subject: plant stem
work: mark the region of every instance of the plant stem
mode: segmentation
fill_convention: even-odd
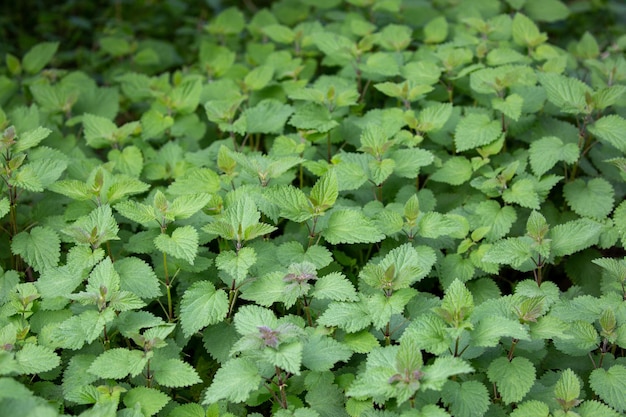
[[[507,359],[511,362],[513,358],[515,349],[517,344],[519,340],[514,338],[513,337],[511,347],[507,356]]]
[[[163,262],[164,268],[165,284],[167,296],[167,305],[168,303],[167,310],[168,322],[172,323],[174,319],[173,314],[173,305],[171,291],[171,284],[169,276],[167,261],[167,254],[163,251]]]
[[[287,409],[288,405],[286,393],[285,389],[286,385],[286,384],[282,377],[282,372],[280,368],[276,366],[275,368],[275,372],[277,377],[278,386],[280,394],[280,399],[279,403],[280,405],[283,409]]]

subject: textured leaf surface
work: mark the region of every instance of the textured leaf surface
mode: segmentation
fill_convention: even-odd
[[[499,138],[502,132],[500,122],[496,120],[491,120],[488,116],[481,114],[471,114],[464,117],[458,124],[455,133],[455,143],[457,151],[460,152],[486,145],[494,141]]]
[[[487,410],[489,406],[489,394],[486,387],[480,382],[476,381],[469,381],[460,383],[453,381],[448,381],[444,386],[442,393],[442,401],[447,405],[455,417],[467,417],[482,416]]]
[[[29,231],[21,232],[14,237],[11,246],[12,252],[20,256],[38,272],[42,272],[47,268],[56,266],[60,258],[60,246],[61,242],[57,234],[51,229],[47,227],[37,226]]]
[[[258,388],[262,380],[262,378],[257,368],[252,361],[244,358],[236,358],[230,360],[221,367],[217,372],[210,387],[207,390],[204,397],[203,404],[209,404],[214,403],[221,399],[226,399],[233,402],[243,402],[247,400],[250,393]]]
[[[223,290],[216,290],[214,285],[208,281],[200,281],[195,283],[185,291],[182,298],[181,305],[180,320],[185,336],[190,336],[204,327],[220,322],[226,315],[228,311],[228,298],[226,294]]]
[[[577,161],[580,153],[579,149],[575,144],[571,143],[564,144],[558,137],[552,136],[548,136],[532,142],[529,152],[531,167],[536,176],[541,176],[547,172],[559,162],[562,161],[571,164]]]
[[[34,374],[51,370],[58,366],[60,363],[60,357],[49,347],[37,345],[31,343],[27,343],[16,353],[15,358],[18,368],[22,374]]]
[[[371,220],[363,215],[360,211],[354,210],[339,210],[333,212],[328,221],[327,228],[322,232],[322,236],[331,244],[348,243],[373,243],[381,240],[385,237],[375,226]]]
[[[174,230],[171,236],[165,234],[161,234],[154,239],[154,243],[158,249],[173,257],[183,259],[193,265],[198,249],[198,234],[193,226],[182,226]]]
[[[487,371],[487,375],[490,381],[495,383],[505,403],[519,402],[528,393],[535,381],[536,373],[534,365],[527,359],[523,357],[514,357],[511,362],[505,357],[499,357],[490,364]]]
[[[611,184],[605,178],[597,178],[591,179],[587,182],[580,178],[572,182],[565,184],[563,188],[564,197],[574,212],[582,216],[591,217],[600,220],[606,218],[613,208],[614,200],[614,190]]]
[[[620,412],[626,411],[626,398],[624,394],[626,391],[626,367],[622,365],[613,365],[607,370],[601,368],[593,370],[590,376],[589,381],[591,387],[598,396],[609,405]]]
[[[152,368],[154,371],[154,378],[160,385],[168,387],[186,387],[201,382],[201,380],[195,369],[189,364],[178,359],[169,359],[164,361],[155,362]]]
[[[147,360],[144,356],[142,351],[136,350],[130,350],[123,348],[116,348],[104,352],[97,357],[89,367],[88,372],[101,378],[122,379],[129,375],[134,376],[138,375],[143,369],[147,362]]]
[[[157,389],[144,387],[135,387],[130,390],[124,395],[123,400],[124,405],[131,409],[138,405],[140,410],[144,416],[151,416],[159,412],[170,400],[169,396]]]

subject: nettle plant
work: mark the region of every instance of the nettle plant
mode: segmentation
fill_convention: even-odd
[[[595,27],[586,14],[610,14],[609,6],[553,0],[460,1],[284,0],[258,7],[187,10],[183,4],[167,3],[182,26],[169,33],[159,12],[133,22],[143,13],[121,2],[107,28],[94,31],[97,49],[69,55],[63,42],[44,42],[7,55],[0,76],[0,415],[136,417],[140,416],[461,417],[621,416],[626,412],[626,67],[624,26]],[[580,33],[580,21],[599,33]]]

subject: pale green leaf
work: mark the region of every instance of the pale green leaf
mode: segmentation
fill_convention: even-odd
[[[428,132],[440,130],[448,120],[452,114],[453,105],[449,103],[437,103],[421,110],[418,116],[418,129],[422,132]]]
[[[507,96],[506,99],[498,98],[492,99],[492,106],[494,109],[499,111],[509,118],[515,121],[519,120],[522,113],[523,103],[524,102],[523,97],[514,93]]]
[[[326,229],[322,232],[322,236],[331,244],[348,243],[373,243],[381,240],[385,237],[375,226],[371,220],[363,215],[360,211],[348,209],[334,211],[330,216]]]
[[[471,177],[473,172],[471,162],[466,158],[462,156],[454,156],[445,161],[441,167],[430,176],[430,179],[437,182],[441,182],[453,185],[460,185],[468,181]]]
[[[277,100],[273,99],[265,99],[254,106],[246,109],[235,123],[240,124],[244,127],[246,133],[250,134],[257,133],[274,133],[278,134],[282,132],[287,120],[294,110],[290,105],[284,104]]]
[[[30,130],[20,134],[17,139],[17,143],[12,147],[12,151],[16,153],[22,152],[28,149],[32,148],[36,146],[52,132],[50,129],[46,128],[40,126],[32,130]]]
[[[530,146],[529,153],[531,167],[536,176],[540,177],[561,161],[572,164],[578,160],[580,152],[578,146],[572,143],[565,144],[557,137],[553,136],[549,136],[533,141]]]
[[[168,208],[168,214],[177,219],[185,219],[191,217],[202,209],[211,200],[212,196],[206,193],[197,193],[192,194],[186,194],[174,199]]]
[[[591,179],[586,182],[583,179],[579,178],[564,185],[563,192],[565,199],[574,212],[582,216],[591,217],[598,220],[606,218],[613,209],[614,199],[614,188],[605,178],[597,178]]]
[[[129,256],[124,258],[117,260],[113,265],[120,278],[120,290],[128,291],[143,299],[152,299],[161,295],[160,284],[156,275],[151,266],[140,258]]]
[[[493,200],[489,200],[479,204],[475,210],[475,220],[477,223],[477,227],[488,227],[489,231],[486,233],[485,238],[488,242],[494,242],[506,236],[513,224],[517,219],[517,214],[515,208],[511,206],[506,206],[501,207],[497,201]]]
[[[60,257],[60,246],[61,242],[56,232],[49,228],[44,226],[37,226],[28,231],[23,231],[14,236],[11,245],[11,251],[15,254],[20,255],[36,272],[41,272],[50,267],[54,267],[58,264]]]
[[[148,359],[144,356],[144,352],[139,350],[131,350],[123,348],[115,348],[106,351],[98,356],[92,363],[88,370],[88,372],[101,378],[122,379],[129,375],[134,376],[138,375],[143,369],[147,363]]]
[[[195,369],[189,364],[178,359],[169,359],[164,361],[153,361],[151,368],[154,372],[154,378],[158,384],[167,387],[185,387],[199,383],[201,380]]]
[[[492,120],[489,116],[477,113],[473,113],[465,116],[460,120],[456,127],[454,139],[457,151],[460,152],[486,145],[498,139],[502,133],[502,127],[500,121],[496,120]]]
[[[421,380],[422,386],[425,389],[432,389],[437,391],[441,391],[448,378],[454,375],[469,373],[475,370],[466,361],[458,357],[448,356],[441,356],[436,358],[433,364],[425,367],[423,369],[424,374]]]
[[[569,408],[573,405],[580,395],[580,390],[581,388],[580,381],[574,371],[568,368],[569,369],[564,370],[556,384],[554,390],[556,399],[560,404],[565,405]]]
[[[234,358],[225,363],[217,372],[214,377],[211,385],[204,394],[203,404],[212,404],[222,399],[226,399],[235,403],[246,401],[249,397],[250,393],[258,388],[262,381],[262,377],[254,363],[250,360],[243,358]]]
[[[320,372],[323,371],[331,370],[337,362],[345,362],[351,357],[352,352],[348,347],[332,338],[319,334],[313,334],[308,339],[303,348],[302,355],[302,365],[311,370]]]
[[[173,257],[182,259],[193,265],[197,254],[198,246],[198,233],[193,226],[183,226],[177,228],[173,231],[171,236],[164,233],[157,236],[154,240],[155,246],[161,251]]]
[[[157,413],[166,406],[170,399],[168,395],[158,389],[139,386],[131,389],[123,395],[123,402],[128,408],[132,409],[136,407],[139,409],[144,416],[151,416]]]
[[[30,343],[26,343],[15,355],[15,359],[20,373],[27,374],[35,374],[52,370],[60,364],[60,357],[51,348]]]
[[[605,404],[599,401],[593,400],[585,400],[578,408],[577,406],[576,412],[582,417],[619,417],[619,414],[614,410]]]
[[[333,119],[332,115],[326,106],[318,103],[308,102],[296,105],[295,111],[289,120],[289,124],[300,130],[313,130],[322,133],[328,132],[339,125],[337,121]]]
[[[198,281],[186,290],[182,297],[180,308],[180,322],[185,336],[190,336],[201,329],[209,325],[217,323],[224,319],[228,311],[228,298],[226,294],[223,290],[216,290],[214,285],[208,281]]]
[[[311,190],[309,198],[316,211],[324,211],[331,207],[336,201],[338,194],[338,185],[337,176],[334,170],[330,170],[318,179]]]
[[[271,81],[274,74],[274,67],[267,65],[262,65],[255,68],[248,73],[244,78],[244,83],[247,88],[252,91],[259,90],[263,88]]]
[[[626,367],[622,365],[613,365],[607,370],[599,368],[592,371],[589,380],[590,385],[594,392],[608,405],[621,412],[626,411],[626,398],[623,393],[626,392]]]
[[[502,337],[509,337],[521,340],[529,340],[530,338],[528,331],[519,321],[510,319],[502,316],[489,316],[482,319],[476,324],[474,329],[471,333],[471,337],[475,346],[488,347],[492,347],[497,346]]]
[[[331,302],[327,308],[318,320],[318,324],[329,327],[336,326],[350,333],[357,332],[369,326],[371,323],[368,310],[364,304],[359,302]]]
[[[256,263],[257,257],[255,250],[250,247],[244,247],[237,253],[231,250],[220,253],[215,260],[217,268],[225,272],[238,282],[242,282],[246,278],[249,268]]]
[[[626,154],[626,140],[624,136],[624,132],[626,128],[626,119],[618,115],[608,115],[597,120],[592,124],[588,128],[591,133],[596,136],[602,141],[610,144]]]
[[[5,198],[0,199],[0,219],[6,215],[10,210],[10,204],[8,198],[4,197]]]
[[[495,383],[500,393],[505,404],[508,404],[521,401],[530,390],[534,383],[536,378],[536,373],[534,365],[527,358],[517,356],[510,361],[505,357],[500,357],[492,361],[487,370],[487,375],[490,381]]]
[[[95,148],[103,148],[117,143],[117,125],[109,119],[99,116],[91,114],[84,114],[82,120],[85,133],[85,138],[89,146]]]
[[[148,227],[156,227],[160,225],[160,220],[154,207],[139,203],[133,200],[127,200],[116,204],[114,207],[122,216]]]
[[[311,296],[317,299],[326,299],[334,301],[354,301],[358,300],[356,291],[352,283],[340,272],[333,272],[322,277],[318,278],[311,293]]]
[[[591,88],[577,79],[554,73],[539,73],[538,76],[540,82],[546,91],[548,100],[553,104],[559,108],[562,112],[567,113],[579,114],[584,113],[588,110],[585,96],[592,93]]]
[[[568,6],[562,0],[527,0],[524,9],[530,18],[536,21],[553,22],[566,19],[570,13]]]
[[[502,195],[503,200],[508,203],[515,203],[523,207],[538,210],[541,202],[536,187],[536,182],[529,178],[523,178],[515,181],[510,188],[505,189]]]
[[[444,16],[439,16],[429,21],[424,27],[424,42],[430,44],[434,44],[443,42],[447,38],[448,34],[448,22]]]
[[[512,26],[512,36],[515,43],[522,46],[533,48],[543,43],[547,40],[547,36],[539,31],[539,29],[533,21],[524,15],[518,12],[513,19]]]
[[[551,416],[550,409],[547,404],[543,402],[535,400],[531,400],[529,401],[525,401],[519,404],[515,410],[509,415],[512,417],[547,417]]]
[[[602,225],[590,219],[583,218],[583,219],[574,220],[551,228],[550,236],[552,240],[551,245],[552,249],[551,251],[554,256],[562,256],[571,254],[580,251],[596,244],[602,231]]]
[[[467,417],[482,416],[487,411],[490,402],[488,389],[481,382],[475,381],[458,382],[450,380],[444,386],[442,392],[442,399],[444,404],[449,407],[450,412],[456,417]]]
[[[34,46],[23,56],[22,65],[26,72],[33,75],[41,71],[52,59],[58,49],[60,42],[42,42],[44,43],[39,43]]]

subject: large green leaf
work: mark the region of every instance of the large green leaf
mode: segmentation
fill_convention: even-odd
[[[589,381],[591,387],[598,396],[609,405],[620,412],[626,411],[626,397],[623,395],[626,390],[626,367],[622,365],[613,365],[607,370],[600,368],[593,370],[590,376]]]
[[[189,336],[209,325],[219,323],[226,315],[228,311],[228,298],[226,294],[223,290],[216,290],[214,285],[208,281],[198,281],[186,290],[182,297],[180,309],[180,320],[184,335]]]
[[[193,265],[197,254],[198,246],[198,233],[193,226],[183,226],[177,228],[173,231],[171,236],[163,233],[158,236],[154,239],[154,243],[159,250],[176,258],[183,259]]]
[[[334,211],[330,216],[326,229],[323,230],[322,235],[330,244],[346,243],[373,243],[381,240],[385,237],[376,227],[373,222],[358,210],[345,209]]]
[[[531,361],[523,357],[515,357],[510,361],[505,357],[499,357],[491,362],[488,368],[487,373],[489,380],[495,383],[497,388],[501,395],[503,401],[507,404],[518,402],[524,398],[534,384],[536,376],[536,371],[534,366]]]
[[[243,358],[234,358],[225,363],[217,372],[214,377],[211,385],[204,394],[203,404],[210,404],[222,399],[226,399],[236,403],[246,401],[252,391],[256,390],[262,382],[262,378],[257,367],[251,360]]]
[[[36,271],[41,272],[50,267],[54,267],[58,264],[60,257],[60,246],[61,242],[56,232],[49,228],[44,226],[36,226],[28,232],[27,231],[21,232],[14,237],[10,247],[13,253],[19,255]]]
[[[572,182],[567,183],[563,188],[563,193],[566,200],[574,212],[582,216],[590,217],[599,220],[605,219],[613,209],[614,199],[614,189],[610,182],[603,178],[594,178],[587,181],[579,178]]]

